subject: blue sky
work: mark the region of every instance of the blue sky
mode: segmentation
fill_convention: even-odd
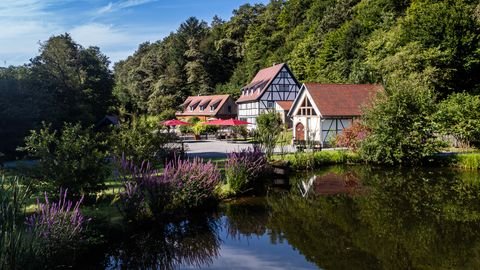
[[[125,58],[134,52],[140,43],[147,41],[156,41],[175,31],[184,20],[191,16],[210,22],[215,14],[224,19],[230,18],[233,10],[245,3],[262,3],[266,4],[269,0],[122,0],[0,0],[0,66],[17,65],[27,63],[29,59],[38,54],[39,42],[44,41],[53,35],[70,32],[75,41],[86,47],[92,45],[97,46],[114,62]]]

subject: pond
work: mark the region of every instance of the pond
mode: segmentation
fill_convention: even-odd
[[[90,256],[82,262],[84,268],[115,269],[309,269],[480,269],[480,173],[437,168],[400,170],[359,166],[336,166],[317,171],[292,175],[290,189],[271,189],[266,196],[246,198],[223,203],[214,211],[164,225],[152,225],[133,231],[109,232],[109,242],[90,252]]]

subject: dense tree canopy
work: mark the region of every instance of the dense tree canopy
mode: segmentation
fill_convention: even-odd
[[[38,55],[26,67],[13,67],[0,70],[0,104],[14,104],[0,107],[0,119],[2,126],[0,137],[5,138],[7,133],[20,137],[42,120],[55,123],[74,122],[90,123],[102,116],[113,103],[112,92],[118,102],[119,111],[170,116],[188,95],[226,93],[238,96],[240,87],[248,82],[259,69],[280,62],[287,62],[300,81],[340,83],[381,83],[388,86],[402,78],[414,76],[430,86],[441,101],[451,93],[464,92],[471,94],[480,94],[480,4],[475,0],[273,0],[267,4],[243,5],[233,11],[231,19],[225,20],[215,16],[210,24],[191,16],[178,29],[159,41],[140,44],[134,55],[114,64],[114,82],[108,59],[97,47],[83,48],[67,34],[52,37],[42,44]],[[0,152],[12,151],[1,145]],[[31,104],[26,112],[25,104]],[[14,135],[10,130],[19,130]]]
[[[4,68],[0,69],[0,151],[9,154],[13,153],[30,130],[39,127],[40,121],[51,122],[55,128],[60,126],[64,122],[80,122],[86,125],[90,125],[100,120],[114,103],[112,92],[113,84],[113,75],[109,68],[109,59],[101,53],[99,48],[95,47],[84,48],[73,41],[69,34],[64,34],[57,36],[53,36],[41,44],[38,56],[32,59],[30,64],[24,66]]]
[[[131,111],[157,113],[176,106],[189,94],[208,94],[214,92],[228,93],[238,96],[240,87],[249,81],[260,68],[281,62],[288,62],[300,81],[347,83],[385,83],[413,75],[420,77],[434,87],[441,99],[453,92],[465,91],[477,93],[480,79],[477,75],[480,70],[479,53],[480,15],[478,1],[466,0],[453,1],[449,0],[436,1],[430,0],[287,0],[272,0],[268,5],[244,5],[233,11],[233,16],[227,21],[215,17],[210,25],[191,17],[180,26],[178,30],[164,39],[151,44],[142,44],[135,54],[115,65],[116,85],[116,94],[126,109]]]

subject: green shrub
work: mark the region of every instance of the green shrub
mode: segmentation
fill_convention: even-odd
[[[180,128],[179,128],[181,133],[184,134],[192,133],[193,132],[192,127],[196,124],[200,122],[200,119],[197,117],[191,117],[186,121],[192,125],[188,125],[180,126]]]
[[[145,160],[155,163],[160,163],[167,159],[171,159],[176,154],[181,155],[179,146],[171,143],[176,141],[177,137],[174,133],[162,132],[159,129],[158,122],[149,121],[142,119],[135,119],[129,122],[122,122],[119,127],[113,130],[110,137],[109,142],[111,146],[112,153],[116,156],[120,156],[124,155],[126,159],[131,160],[138,164]]]
[[[439,104],[439,108],[435,115],[435,121],[441,134],[452,135],[461,142],[476,146],[480,146],[480,96],[467,94],[468,93],[457,93],[449,96]]]
[[[373,106],[367,109],[364,115],[365,123],[370,132],[361,145],[360,152],[366,161],[391,165],[398,164],[402,164],[413,165],[423,161],[428,157],[438,152],[443,144],[439,141],[434,133],[434,122],[431,117],[436,110],[436,104],[434,92],[422,83],[414,83],[414,78],[410,81],[405,80],[395,82],[386,89],[389,94],[378,97]]]
[[[83,129],[79,124],[72,124],[66,123],[61,131],[51,130],[51,126],[44,123],[42,129],[38,131],[31,131],[31,135],[25,138],[25,145],[22,149],[28,152],[29,155],[38,159],[38,164],[32,172],[34,177],[45,183],[50,190],[57,190],[60,188],[68,189],[74,195],[87,194],[104,189],[104,182],[109,173],[107,157],[107,144],[100,139],[99,135],[93,132],[91,127]]]
[[[278,140],[278,138],[283,128],[283,122],[279,114],[275,112],[268,112],[262,114],[258,116],[256,120],[257,128],[255,132],[255,136],[256,140],[260,143],[268,159],[270,159],[273,154],[274,149]]]
[[[225,164],[225,169],[226,185],[222,186],[222,191],[223,195],[233,195],[247,191],[247,190],[255,187],[258,183],[256,182],[261,174],[265,173],[267,165],[267,161],[265,153],[263,153],[259,147],[250,148],[244,149],[238,152],[233,152],[228,155],[228,158]]]

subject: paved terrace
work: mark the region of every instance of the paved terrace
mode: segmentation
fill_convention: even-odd
[[[214,158],[225,158],[229,152],[237,151],[248,148],[254,145],[250,143],[231,141],[219,140],[201,140],[197,141],[193,140],[186,140],[185,145],[187,148],[187,153],[189,157]],[[284,146],[284,152],[294,152],[295,148],[290,145]],[[274,151],[280,153],[280,149],[278,146]]]

